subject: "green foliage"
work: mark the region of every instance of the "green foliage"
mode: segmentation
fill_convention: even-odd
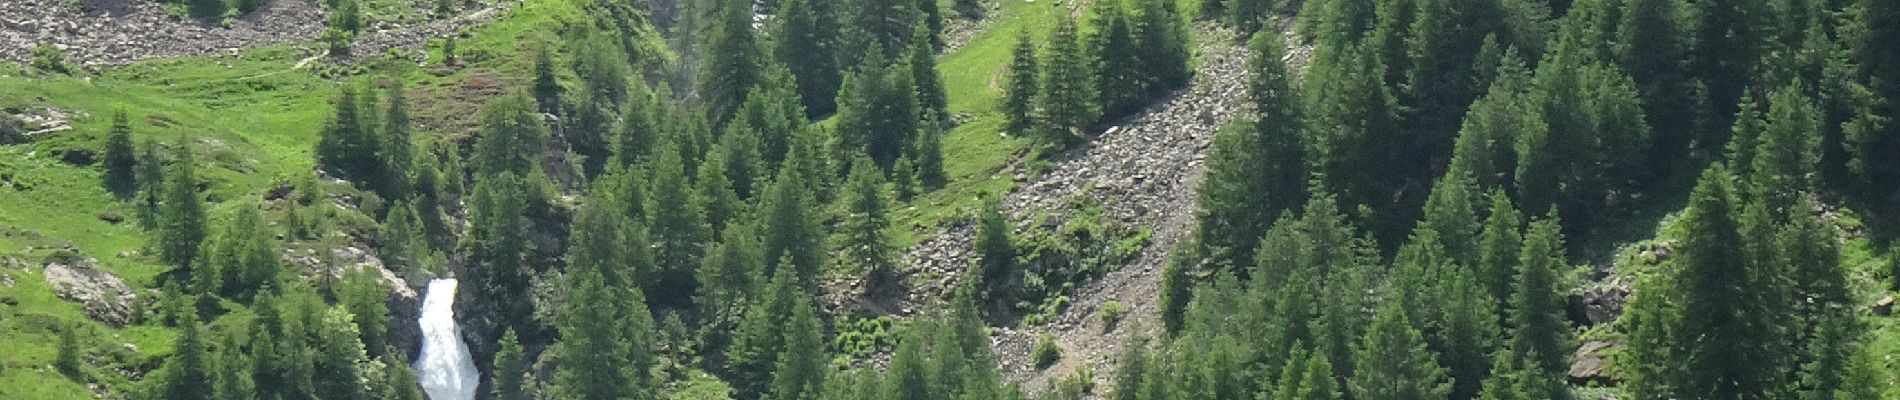
[[[600,271],[583,268],[569,276],[571,288],[563,301],[563,311],[557,328],[562,334],[559,347],[564,359],[556,368],[555,383],[563,397],[578,399],[638,399],[651,398],[652,394],[644,377],[646,371],[629,362],[649,351],[651,343],[630,342],[623,337],[626,333],[652,329],[651,319],[647,316],[639,290],[605,286]]]
[[[470,162],[479,181],[506,173],[525,178],[539,175],[549,133],[541,118],[535,111],[533,101],[525,93],[514,93],[487,101],[480,109],[481,135],[475,146]]]
[[[1035,112],[1040,98],[1039,92],[1041,81],[1039,77],[1040,71],[1034,43],[1026,29],[1017,33],[1017,40],[1008,69],[1007,81],[1005,89],[1005,96],[1001,103],[1001,110],[1005,116],[1007,129],[1013,133],[1022,134],[1033,128],[1036,118]]]
[[[53,44],[44,42],[34,46],[30,51],[32,59],[28,65],[31,69],[43,72],[62,74],[71,74],[73,71],[61,49]]]
[[[1014,230],[1009,220],[1003,215],[1000,199],[992,197],[984,201],[983,206],[976,216],[977,224],[977,233],[973,245],[978,254],[978,269],[981,273],[983,285],[993,290],[1005,284],[1005,280],[1014,268],[1017,252],[1011,239]]]
[[[77,327],[65,326],[59,328],[57,355],[54,362],[55,369],[68,378],[77,381],[84,381],[83,363],[80,359],[82,351],[79,346],[75,331]]]
[[[278,245],[271,239],[272,235],[256,205],[246,205],[239,208],[236,215],[218,234],[211,237],[205,242],[200,251],[203,258],[199,272],[214,275],[221,294],[242,299],[250,299],[267,288],[279,286],[280,264]]]
[[[1096,315],[1097,319],[1107,326],[1112,326],[1120,321],[1127,311],[1122,304],[1116,301],[1111,300],[1102,304],[1098,309]]]
[[[888,200],[886,196],[882,177],[867,160],[862,158],[854,165],[850,180],[846,184],[846,193],[844,199],[845,219],[843,229],[845,236],[844,252],[849,264],[866,276],[867,290],[875,293],[892,285],[898,277],[898,253],[889,240]]]
[[[192,17],[208,21],[214,21],[224,17],[229,7],[223,0],[190,0],[188,3],[189,12]]]
[[[132,130],[129,118],[123,109],[114,113],[112,128],[106,142],[103,165],[105,170],[104,184],[107,189],[122,199],[130,199],[136,192],[138,185],[136,173],[137,162],[132,136]]]
[[[909,66],[918,108],[918,115],[925,118],[925,123],[939,123],[937,119],[948,115],[948,102],[943,82],[937,69],[936,50],[942,44],[937,42],[936,32],[940,31],[941,20],[927,25],[918,25],[913,35],[905,62]],[[919,0],[920,6],[930,10],[936,10],[936,1],[926,0]]]
[[[163,200],[156,214],[160,221],[158,225],[160,232],[157,245],[161,260],[179,267],[182,273],[175,278],[185,282],[195,279],[206,279],[196,276],[202,272],[194,268],[194,262],[197,258],[200,243],[206,235],[205,226],[206,213],[202,198],[199,194],[196,173],[196,160],[190,145],[182,145],[173,157],[171,171],[165,173],[165,182]],[[194,292],[201,293],[213,288],[195,287]]]
[[[839,152],[845,154],[866,153],[884,171],[889,171],[897,159],[907,152],[918,129],[921,114],[916,92],[914,77],[908,61],[889,65],[874,51],[846,77],[838,98],[839,114],[836,118]]]
[[[504,334],[499,342],[499,349],[492,369],[494,377],[493,382],[493,397],[498,400],[527,400],[525,379],[528,363],[514,331],[510,328]]]
[[[780,353],[773,371],[771,389],[766,398],[790,400],[819,400],[826,377],[826,359],[823,352],[822,333],[820,323],[807,297],[798,297],[792,307],[793,312],[783,338],[785,349]]]
[[[767,263],[762,273],[773,277],[780,269],[789,270],[800,287],[816,287],[820,266],[824,265],[823,245],[825,237],[811,187],[815,182],[810,182],[797,167],[789,166],[779,170],[777,177],[767,189],[760,205],[762,222],[761,232],[764,236],[763,245],[763,259]]]
[[[157,149],[159,144],[149,139],[142,143],[135,174],[139,185],[138,192],[134,201],[141,228],[148,230],[160,228],[160,213],[163,200],[166,179],[163,164]]]
[[[1449,394],[1452,388],[1446,369],[1436,364],[1433,353],[1428,349],[1418,330],[1412,326],[1404,305],[1390,301],[1377,312],[1355,357],[1356,372],[1346,381],[1355,398],[1380,399],[1412,399],[1443,398]]]
[[[1100,113],[1099,118],[1106,119],[1115,118],[1139,111],[1149,93],[1146,88],[1147,72],[1126,66],[1138,66],[1142,63],[1132,19],[1124,9],[1123,1],[1109,1],[1096,4],[1090,26],[1094,34],[1089,36],[1085,52],[1093,54],[1089,70],[1096,72],[1093,85],[1099,101]]]
[[[348,312],[362,346],[370,357],[378,356],[388,349],[389,343],[387,336],[390,312],[386,305],[389,298],[388,289],[384,285],[379,271],[359,267],[350,269],[344,273],[343,282],[337,297],[342,309]]]
[[[160,373],[154,394],[165,399],[188,400],[213,400],[211,386],[204,384],[213,381],[208,346],[203,336],[202,329],[194,313],[187,313],[182,316],[179,326],[182,331],[174,345],[172,355],[168,357]]]
[[[777,61],[785,65],[796,79],[799,96],[809,117],[828,116],[837,109],[836,99],[844,72],[843,53],[847,51],[843,28],[839,23],[835,2],[818,0],[786,0],[781,6],[782,11],[772,36],[779,39],[773,51]]]
[[[1098,98],[1097,75],[1097,62],[1078,33],[1075,20],[1065,17],[1057,26],[1041,62],[1040,81],[1037,104],[1041,112],[1042,124],[1051,131],[1047,142],[1063,147],[1080,140],[1082,132],[1101,117],[1103,110]]]
[[[1038,336],[1031,351],[1030,358],[1032,365],[1039,369],[1044,369],[1052,365],[1060,359],[1062,351],[1058,345],[1054,342],[1053,336],[1045,333]]]
[[[796,302],[802,295],[791,269],[774,272],[766,290],[758,300],[749,301],[750,306],[734,333],[732,344],[726,351],[726,369],[740,398],[753,398],[770,391],[780,354],[786,351],[786,336],[783,329],[791,323],[797,307],[810,305],[802,305]]]
[[[696,291],[695,265],[703,255],[703,246],[711,240],[710,226],[706,223],[702,204],[691,201],[692,188],[688,184],[679,153],[670,146],[660,152],[652,165],[646,200],[648,238],[652,246],[654,268],[651,274],[638,277],[658,305],[685,308],[690,305],[690,299]],[[677,146],[678,137],[672,143]]]
[[[703,65],[698,81],[705,99],[708,118],[717,125],[722,124],[734,115],[746,99],[747,92],[760,82],[768,61],[753,26],[753,8],[748,0],[728,0],[721,8],[716,28],[704,45],[709,58]]]
[[[1516,356],[1523,359],[1527,370],[1534,374],[1554,375],[1567,370],[1569,365],[1564,357],[1572,346],[1571,329],[1561,315],[1566,302],[1557,280],[1567,268],[1561,225],[1554,213],[1532,223],[1525,237],[1510,303],[1509,325],[1512,341],[1510,347]],[[1530,358],[1533,353],[1542,358]]]

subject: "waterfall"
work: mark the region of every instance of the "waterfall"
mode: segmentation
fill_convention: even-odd
[[[429,282],[418,321],[423,341],[420,355],[414,366],[419,382],[430,400],[473,400],[479,383],[479,375],[454,319],[453,303],[458,283],[456,279],[434,279]]]

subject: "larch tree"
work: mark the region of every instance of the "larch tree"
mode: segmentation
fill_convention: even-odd
[[[1217,133],[1213,147],[1208,155],[1207,176],[1199,188],[1198,201],[1203,210],[1198,234],[1210,257],[1219,264],[1238,268],[1252,264],[1254,247],[1280,214],[1297,208],[1306,198],[1307,163],[1306,128],[1298,92],[1291,82],[1292,78],[1281,59],[1283,44],[1278,34],[1262,30],[1248,44],[1255,51],[1248,64],[1253,74],[1248,86],[1249,96],[1259,114],[1257,120],[1234,123]]]
[[[716,27],[704,46],[707,50],[708,59],[702,66],[699,77],[699,86],[705,100],[708,119],[716,126],[721,126],[734,115],[745,100],[747,94],[760,80],[770,60],[763,54],[764,49],[753,27],[753,3],[746,0],[728,0],[721,8]]]
[[[1565,301],[1558,287],[1558,279],[1567,267],[1561,224],[1554,214],[1532,222],[1525,237],[1514,287],[1509,303],[1510,346],[1516,357],[1522,359],[1528,373],[1554,376],[1567,370],[1569,365],[1564,361],[1572,346],[1572,330],[1563,317]]]
[[[1012,52],[1012,59],[1009,65],[1004,99],[1000,104],[1006,119],[1006,128],[1010,133],[1023,134],[1034,127],[1036,117],[1035,112],[1039,97],[1040,71],[1034,43],[1027,30],[1020,30],[1017,36],[1017,43]]]
[[[509,328],[504,334],[499,342],[499,350],[495,357],[494,364],[491,369],[493,376],[492,380],[493,396],[496,400],[527,400],[525,376],[528,366],[517,336],[513,330]]]
[[[104,185],[108,190],[122,199],[131,199],[136,192],[138,185],[136,170],[138,161],[135,152],[132,135],[133,134],[129,118],[124,110],[119,110],[114,113],[112,128],[105,144],[103,165],[105,172]]]
[[[1090,24],[1093,34],[1087,38],[1088,44],[1084,51],[1093,55],[1090,70],[1098,71],[1092,86],[1098,97],[1104,119],[1133,114],[1141,109],[1147,100],[1147,72],[1133,67],[1142,65],[1134,24],[1122,1],[1109,1],[1096,4]]]
[[[160,228],[160,218],[166,179],[162,162],[158,149],[159,144],[149,139],[142,142],[135,171],[138,187],[134,205],[141,227],[147,231]]]
[[[179,267],[184,273],[176,278],[187,283],[199,273],[194,263],[197,258],[201,243],[206,237],[206,212],[203,198],[199,195],[195,167],[195,159],[191,146],[183,145],[174,153],[172,170],[164,174],[166,179],[162,205],[158,211],[160,234],[157,239],[161,260]]]
[[[622,302],[620,291],[605,286],[601,274],[596,270],[581,268],[568,278],[569,290],[563,302],[563,308],[557,328],[562,335],[558,345],[563,356],[562,362],[556,367],[555,382],[559,393],[568,398],[589,400],[638,399],[650,398],[646,393],[646,388],[638,386],[635,374],[645,372],[632,370],[628,362],[631,358],[631,344],[623,341],[621,331],[629,329],[651,329],[651,327],[633,327],[626,324],[626,308],[610,306]]]
[[[1356,371],[1345,381],[1356,399],[1431,399],[1446,398],[1452,388],[1446,369],[1438,365],[1435,357],[1407,314],[1404,305],[1397,302],[1387,302],[1375,315],[1355,356]]]
[[[832,114],[837,109],[836,98],[844,68],[842,51],[846,51],[844,39],[844,29],[838,21],[837,2],[821,0],[785,0],[773,36],[778,41],[773,50],[778,62],[786,66],[795,77],[807,117],[820,117]]]
[[[208,347],[195,313],[185,313],[178,325],[182,331],[174,345],[172,354],[166,358],[159,383],[155,388],[159,397],[170,400],[215,400],[212,385],[206,384],[214,381]]]
[[[1064,147],[1081,139],[1081,134],[1103,114],[1096,84],[1096,63],[1078,33],[1075,21],[1071,18],[1062,18],[1049,42],[1049,47],[1041,64],[1041,86],[1038,92],[1038,104],[1044,124],[1054,136],[1050,141]]]
[[[845,246],[844,252],[850,264],[863,271],[869,290],[874,292],[880,290],[898,278],[898,252],[890,242],[888,213],[889,201],[886,197],[883,176],[865,161],[854,164],[850,180],[846,184],[846,193],[843,200],[846,213],[844,220]]]
[[[250,362],[246,359],[242,350],[238,344],[237,335],[225,335],[221,341],[217,354],[216,370],[214,374],[215,378],[212,382],[214,398],[218,400],[251,400],[255,394],[255,389],[249,373]]]
[[[711,240],[711,233],[700,204],[692,201],[692,190],[677,151],[662,151],[654,162],[648,184],[646,204],[648,237],[652,246],[655,274],[637,278],[645,283],[645,289],[660,305],[682,308],[689,306],[677,302],[688,302],[696,290],[695,265],[702,257],[704,244]]]
[[[1500,190],[1494,190],[1489,197],[1490,205],[1479,242],[1478,259],[1474,269],[1494,300],[1499,301],[1497,309],[1499,315],[1508,315],[1504,312],[1509,309],[1507,302],[1514,297],[1518,266],[1522,258],[1523,246],[1523,217],[1505,193]]]
[[[793,313],[785,327],[784,351],[780,353],[773,370],[771,392],[766,398],[777,400],[816,400],[821,398],[827,368],[822,337],[822,327],[813,309],[810,298],[799,296],[792,305]]]
[[[919,24],[913,35],[912,44],[909,48],[906,60],[909,66],[919,115],[928,125],[941,123],[935,119],[948,116],[948,102],[943,81],[937,68],[936,57],[936,49],[940,44],[932,44],[934,35],[929,26]],[[935,0],[920,0],[921,3],[928,3],[934,8]]]

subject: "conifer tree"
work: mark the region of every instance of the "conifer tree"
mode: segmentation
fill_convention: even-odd
[[[1624,7],[1623,19],[1617,29],[1616,48],[1618,63],[1629,72],[1636,84],[1649,124],[1656,134],[1650,159],[1660,163],[1675,159],[1675,155],[1686,149],[1695,138],[1696,118],[1692,118],[1700,107],[1697,84],[1691,76],[1689,60],[1692,45],[1684,8],[1687,3],[1677,0],[1632,0]]]
[[[922,3],[916,0],[853,0],[856,12],[855,26],[862,30],[865,39],[874,44],[882,57],[888,57],[901,53],[901,49],[908,48],[914,25],[928,22],[916,7]]]
[[[1259,30],[1266,22],[1272,8],[1276,6],[1275,2],[1271,0],[1224,0],[1223,8],[1227,22],[1243,35],[1250,35]]]
[[[634,96],[623,109],[618,126],[616,127],[617,139],[615,157],[620,166],[631,166],[640,165],[650,158],[661,134],[661,114],[666,108],[659,99],[647,96]]]
[[[1510,302],[1511,347],[1517,357],[1524,358],[1527,371],[1532,374],[1555,375],[1567,370],[1568,366],[1563,357],[1570,352],[1571,329],[1561,315],[1565,302],[1556,280],[1567,265],[1560,223],[1553,214],[1531,223],[1525,238]],[[1539,354],[1539,359],[1527,358],[1532,354]]]
[[[1771,11],[1766,0],[1738,0],[1732,1],[1691,3],[1693,20],[1683,25],[1693,27],[1690,66],[1706,90],[1707,100],[1704,104],[1704,116],[1711,122],[1700,127],[1705,133],[1700,139],[1713,144],[1725,143],[1726,139],[1723,130],[1731,125],[1746,88],[1751,81],[1757,65],[1766,53],[1768,31],[1773,25]]]
[[[931,26],[920,24],[914,33],[907,60],[909,66],[918,108],[918,115],[924,119],[924,123],[931,124],[940,123],[934,119],[949,115],[944,85],[937,67],[935,56],[940,43],[933,43],[936,36]],[[935,0],[919,0],[921,4],[930,4],[929,9],[936,9]]]
[[[525,197],[530,186],[511,172],[504,172],[497,176],[479,180],[470,204],[471,240],[481,267],[480,284],[473,291],[497,310],[488,322],[489,327],[498,331],[512,326],[517,332],[530,332],[534,325],[531,321],[532,305],[527,296],[529,279],[522,258],[526,249],[527,235],[524,217],[527,206]]]
[[[781,269],[789,269],[801,287],[815,287],[820,267],[823,263],[823,243],[825,235],[814,211],[816,202],[812,195],[810,185],[797,168],[789,167],[780,169],[777,178],[767,190],[761,204],[764,259],[767,263],[764,273],[769,276]]]
[[[913,329],[904,335],[897,346],[885,379],[882,398],[890,399],[934,399],[932,388],[924,346],[925,337],[920,330]]]
[[[516,334],[512,329],[506,330],[499,343],[499,351],[495,357],[493,372],[493,397],[497,400],[524,400],[528,398],[525,392],[525,374],[528,366]]]
[[[1005,97],[1002,102],[1002,110],[1007,120],[1006,126],[1010,133],[1023,134],[1033,127],[1036,116],[1035,111],[1038,104],[1040,83],[1038,61],[1034,44],[1027,30],[1020,30],[1017,36],[1017,43],[1012,53],[1012,58],[1008,68],[1008,76]]]
[[[561,115],[562,104],[561,97],[563,90],[557,79],[553,58],[554,54],[551,45],[544,45],[537,48],[534,64],[533,98],[540,113],[554,115]]]
[[[1436,232],[1440,243],[1452,260],[1462,266],[1477,266],[1480,261],[1479,249],[1481,240],[1482,221],[1478,220],[1478,201],[1483,200],[1470,178],[1452,171],[1443,176],[1433,187],[1424,205],[1424,218],[1420,223],[1420,227],[1426,227]]]
[[[386,339],[389,321],[389,312],[386,303],[389,298],[388,291],[381,281],[380,271],[373,271],[365,267],[355,267],[344,273],[344,282],[337,295],[341,307],[350,315],[357,337],[351,339],[359,341],[362,348],[367,349],[369,356],[376,356],[388,348]]]
[[[374,106],[374,95],[366,95],[358,88],[353,85],[344,88],[336,103],[335,114],[322,128],[316,153],[318,165],[345,179],[359,182],[370,188],[374,188],[382,171],[382,141],[376,132],[372,117]]]
[[[1151,78],[1146,82],[1150,97],[1156,97],[1190,83],[1193,73],[1189,64],[1192,57],[1189,48],[1192,40],[1176,1],[1136,1],[1139,5],[1139,15],[1135,23],[1137,49],[1141,52],[1142,69]]]
[[[1488,215],[1484,223],[1478,250],[1479,254],[1475,270],[1494,300],[1499,302],[1497,310],[1501,316],[1509,308],[1505,303],[1512,299],[1519,265],[1523,253],[1522,217],[1507,195],[1501,190],[1491,191]]]
[[[1101,117],[1103,111],[1098,96],[1096,63],[1077,32],[1076,22],[1071,18],[1062,18],[1049,42],[1049,47],[1041,64],[1038,106],[1042,113],[1043,123],[1047,128],[1054,130],[1052,142],[1063,146],[1081,139],[1082,131]]]
[[[745,210],[746,205],[733,188],[727,169],[729,162],[723,148],[716,148],[708,153],[697,169],[697,177],[695,181],[693,202],[704,211],[705,220],[710,229],[707,236],[708,240],[718,235],[737,220]]]
[[[778,400],[816,400],[821,398],[826,370],[821,326],[808,297],[798,296],[792,306],[793,312],[788,321],[790,325],[785,327],[784,351],[780,353],[773,371],[771,393],[766,398]]]
[[[1455,142],[1449,170],[1470,176],[1479,187],[1490,189],[1511,189],[1517,166],[1516,142],[1524,137],[1543,137],[1548,128],[1543,119],[1541,108],[1535,105],[1530,94],[1530,73],[1515,51],[1507,51],[1501,58],[1489,91],[1471,104]]]
[[[119,110],[114,113],[113,123],[104,151],[104,163],[105,174],[104,185],[108,190],[122,199],[131,199],[137,189],[138,183],[135,169],[138,162],[134,152],[132,134],[129,118],[124,110]]]
[[[1406,306],[1395,302],[1389,302],[1377,312],[1355,357],[1356,372],[1346,381],[1355,398],[1368,399],[1430,399],[1445,398],[1452,388],[1445,369],[1437,364],[1434,356],[1407,315]]]
[[[691,201],[691,190],[677,151],[662,151],[654,163],[646,201],[648,237],[652,244],[655,274],[638,278],[646,283],[646,291],[654,294],[654,299],[667,306],[684,307],[689,304],[672,303],[689,301],[696,288],[694,264],[702,257],[704,243],[711,241],[711,233],[704,219],[704,211],[699,203]]]
[[[761,84],[752,89],[740,111],[738,117],[746,120],[746,127],[753,131],[751,136],[756,138],[758,151],[763,160],[761,164],[775,168],[781,164],[789,152],[793,136],[806,125],[804,106],[799,102],[797,86],[791,84],[795,78],[787,68],[777,67],[766,72]],[[727,134],[737,130],[729,124]]]
[[[1719,164],[1704,171],[1690,198],[1690,206],[1677,223],[1685,234],[1672,256],[1670,275],[1649,282],[1643,288],[1657,293],[1640,295],[1630,303],[1632,361],[1644,367],[1632,376],[1632,387],[1639,396],[1739,398],[1777,388],[1775,370],[1760,366],[1775,365],[1775,335],[1772,320],[1783,316],[1752,312],[1770,307],[1768,271],[1754,271],[1746,251],[1727,169]]]
[[[215,399],[212,386],[206,383],[214,381],[206,342],[194,311],[180,315],[181,320],[178,325],[182,331],[174,345],[172,355],[165,360],[161,383],[155,388],[159,397],[170,400],[211,400]]]
[[[255,390],[249,374],[251,365],[238,346],[237,335],[225,335],[221,341],[216,366],[215,378],[212,382],[214,398],[220,400],[251,400],[255,394]]]
[[[897,254],[889,239],[887,210],[889,201],[885,196],[883,178],[867,161],[854,163],[851,179],[847,184],[844,207],[846,214],[844,223],[845,243],[845,255],[853,266],[862,270],[872,291],[878,290],[897,276]]]
[[[1750,190],[1756,201],[1764,202],[1769,211],[1785,215],[1802,213],[1794,208],[1802,194],[1817,189],[1812,177],[1818,171],[1820,142],[1816,140],[1820,135],[1818,112],[1799,83],[1778,89],[1772,96],[1770,107],[1747,177],[1751,184]]]
[[[902,156],[919,124],[919,109],[913,80],[908,61],[886,66],[878,54],[874,50],[846,79],[839,96],[839,111],[836,127],[839,150],[848,154],[864,152],[884,171],[889,171],[897,158]]]
[[[382,117],[384,126],[379,138],[384,141],[379,146],[380,153],[381,175],[377,177],[374,187],[380,196],[389,200],[405,199],[412,195],[414,190],[412,178],[415,155],[413,149],[412,126],[404,91],[399,85],[389,90],[388,106]]]
[[[977,235],[973,243],[977,252],[983,286],[990,288],[1004,287],[1004,282],[1015,265],[1016,250],[1011,238],[1013,230],[1011,223],[1003,214],[1000,199],[993,196],[984,200],[982,207],[977,215]]]
[[[764,50],[753,28],[753,9],[751,1],[739,0],[728,0],[721,8],[717,25],[705,45],[708,57],[699,76],[699,85],[705,99],[708,118],[717,126],[721,126],[736,113],[749,91],[758,83],[766,68],[767,58],[763,55]]]
[[[521,180],[539,176],[549,134],[540,116],[535,113],[531,100],[524,94],[516,93],[488,101],[479,112],[479,118],[482,122],[481,136],[476,142],[470,163],[477,177],[490,178],[506,173],[511,173]]]
[[[583,267],[570,276],[570,288],[563,302],[563,308],[557,328],[562,334],[559,345],[564,358],[556,369],[556,384],[565,398],[596,400],[648,398],[636,381],[637,372],[629,364],[634,349],[620,337],[623,330],[652,328],[630,326],[626,323],[627,309],[610,305],[619,304],[623,301],[618,289],[606,287],[600,272]]]
[[[162,205],[159,212],[161,234],[158,238],[161,260],[179,267],[183,274],[177,277],[182,280],[194,279],[201,272],[194,268],[200,246],[206,235],[204,224],[206,216],[203,200],[198,193],[194,156],[190,145],[179,147],[174,157],[172,170],[165,174],[166,181]]]
[[[949,180],[945,175],[942,142],[944,134],[940,125],[936,123],[923,123],[915,139],[915,161],[916,179],[923,190],[928,191],[943,187]],[[927,117],[926,120],[934,120],[938,117]]]
[[[1085,53],[1092,54],[1091,69],[1099,73],[1094,78],[1093,86],[1100,102],[1101,113],[1107,118],[1113,118],[1134,113],[1144,105],[1147,94],[1146,82],[1149,78],[1146,71],[1128,67],[1142,65],[1134,25],[1124,8],[1122,0],[1096,3],[1094,17],[1090,22],[1093,33],[1089,38]]]
[[[149,139],[142,143],[135,174],[138,182],[138,192],[134,201],[141,228],[148,230],[160,228],[160,215],[166,180],[161,159],[157,150],[159,144]]]
[[[70,379],[77,381],[84,381],[84,373],[82,369],[81,350],[76,335],[76,327],[69,325],[58,327],[58,343],[56,356],[54,364],[56,370]]]
[[[1377,213],[1390,207],[1391,199],[1386,194],[1402,174],[1398,172],[1394,144],[1399,142],[1395,99],[1379,77],[1385,69],[1371,46],[1346,46],[1333,48],[1346,53],[1332,56],[1317,56],[1305,89],[1308,113],[1315,151],[1313,164],[1327,187],[1338,192],[1343,204],[1368,205]],[[1326,63],[1336,57],[1338,63]]]
[[[822,117],[836,111],[836,97],[844,68],[842,52],[846,52],[843,29],[838,20],[835,2],[818,0],[785,0],[773,37],[778,39],[774,51],[778,62],[785,65],[795,77],[807,117]]]
[[[1313,354],[1307,361],[1304,370],[1301,374],[1298,386],[1287,399],[1296,400],[1338,400],[1343,398],[1343,394],[1337,389],[1337,379],[1333,374],[1333,368],[1328,359],[1317,354]]]
[[[750,306],[734,332],[732,344],[726,353],[728,373],[734,376],[735,388],[739,398],[753,398],[770,391],[778,359],[785,350],[787,336],[783,329],[789,325],[795,313],[796,300],[802,297],[792,270],[781,270],[773,273],[768,287],[761,297],[750,301]]]

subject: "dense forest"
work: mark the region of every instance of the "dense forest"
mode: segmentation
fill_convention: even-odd
[[[59,44],[8,44],[0,86],[0,228],[2,253],[0,358],[0,397],[194,400],[621,399],[1189,400],[1242,399],[1900,399],[1900,323],[1889,314],[1900,283],[1900,190],[1900,1],[1874,0],[535,0],[509,2],[325,0],[305,42],[124,61]],[[164,0],[158,5],[191,29],[239,30],[304,0]],[[1206,145],[1142,136],[1134,140],[1193,154],[1192,177],[1168,182],[1141,162],[1085,164],[1143,129],[1175,130]],[[1162,184],[1189,187],[1191,223],[1181,233],[1120,210],[1155,207],[1116,193]],[[446,371],[426,358],[438,332],[447,332],[478,379],[441,387]],[[453,278],[451,330],[431,331],[423,299]],[[1076,164],[1127,180],[1062,180]],[[1024,200],[1054,185],[1080,186],[1074,198]],[[1237,107],[1202,106],[1224,95]]]

